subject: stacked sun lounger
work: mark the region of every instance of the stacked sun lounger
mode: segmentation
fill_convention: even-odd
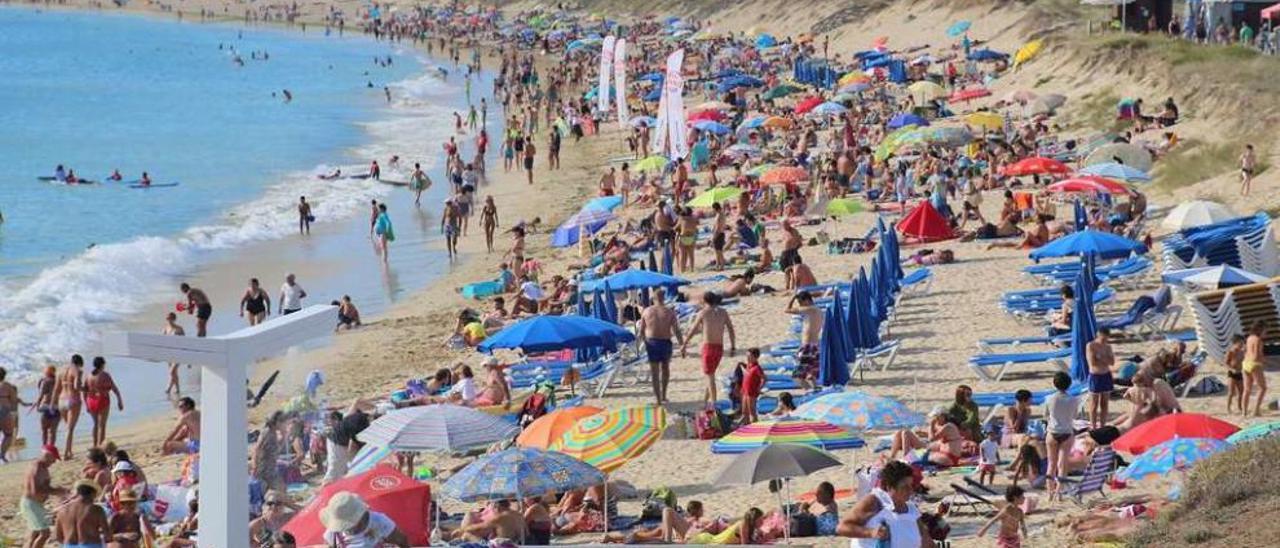
[[[1261,321],[1266,325],[1265,344],[1280,344],[1280,276],[1267,282],[1240,286],[1227,289],[1196,293],[1188,296],[1188,303],[1195,316],[1197,334],[1202,348],[1217,361],[1224,358],[1232,336],[1244,333],[1254,322]]]
[[[1166,238],[1163,243],[1163,260],[1166,270],[1172,270],[1226,264],[1266,276],[1280,275],[1280,261],[1270,219],[1264,212],[1254,216],[1235,219],[1204,226],[1185,229]]]

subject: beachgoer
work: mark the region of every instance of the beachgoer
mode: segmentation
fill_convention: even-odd
[[[802,288],[817,285],[817,279],[810,267],[803,262],[802,258],[797,255],[792,261],[791,265],[786,271],[786,281],[789,285],[787,290],[798,290]]]
[[[999,434],[995,428],[987,428],[986,437],[979,446],[978,456],[979,456],[978,468],[979,476],[979,483],[986,484],[993,484],[996,473],[996,468],[1000,462],[999,451],[1000,446],[998,438]]]
[[[1258,395],[1254,409],[1254,416],[1261,416],[1261,409],[1267,390],[1264,366],[1264,336],[1266,328],[1265,323],[1260,320],[1254,322],[1250,328],[1245,343],[1244,356],[1242,362],[1242,371],[1245,376],[1243,386],[1244,409],[1247,413],[1249,402],[1255,387],[1258,389]]]
[[[741,389],[741,402],[742,424],[750,424],[759,421],[758,412],[758,400],[764,388],[766,381],[766,376],[759,362],[761,351],[757,348],[752,348],[747,351],[747,359],[744,371]]]
[[[183,397],[177,402],[178,417],[173,428],[162,443],[161,450],[162,454],[198,454],[200,447],[200,413],[197,409],[195,401],[189,397]]]
[[[789,219],[783,219],[781,226],[784,233],[783,242],[783,249],[779,258],[779,268],[785,273],[787,273],[787,279],[786,287],[791,288],[795,287],[790,278],[790,267],[800,261],[800,255],[799,251],[803,243],[803,239],[798,230],[794,227]]]
[[[74,496],[60,507],[56,515],[53,539],[68,548],[101,548],[110,537],[109,521],[105,510],[96,503],[99,492],[97,485],[82,479],[73,486]]]
[[[1232,336],[1230,345],[1224,358],[1224,366],[1227,371],[1228,385],[1227,412],[1231,415],[1236,409],[1240,415],[1245,415],[1245,405],[1243,395],[1243,384],[1244,376],[1242,367],[1245,350],[1246,338],[1239,333]],[[1236,406],[1233,408],[1233,401]]]
[[[268,490],[264,496],[262,515],[251,521],[249,525],[249,539],[252,546],[260,546],[270,543],[274,537],[274,532],[282,530],[289,521],[303,508],[291,502],[287,494],[274,490]]]
[[[1251,185],[1257,166],[1256,155],[1252,144],[1246,144],[1245,149],[1239,158],[1240,168],[1241,189],[1240,192],[1242,196],[1247,196],[1251,189]]]
[[[52,522],[44,505],[49,497],[67,494],[67,489],[52,486],[49,467],[60,458],[58,449],[52,445],[46,445],[39,456],[33,461],[25,477],[23,492],[19,505],[19,511],[29,531],[26,548],[42,548],[51,536]]]
[[[334,301],[330,304],[338,307],[338,323],[335,327],[335,332],[344,328],[350,330],[362,325],[359,309],[354,304],[349,295],[344,295],[340,301]]]
[[[1062,300],[1059,310],[1050,318],[1050,324],[1046,329],[1046,334],[1051,337],[1070,333],[1072,328],[1072,317],[1075,300],[1074,289],[1069,285],[1063,285],[1060,289],[1060,293]]]
[[[1028,536],[1024,513],[1021,508],[1025,498],[1023,489],[1014,485],[1006,488],[1005,497],[1006,504],[976,533],[978,538],[984,537],[987,531],[996,523],[1000,524],[999,532],[997,536],[996,548],[1021,548],[1021,538]]]
[[[410,544],[406,536],[389,517],[379,512],[371,511],[360,496],[350,492],[343,491],[333,495],[318,515],[326,530],[323,535],[325,544],[331,547],[354,548],[379,548],[389,544],[402,548],[408,548]]]
[[[101,446],[106,440],[106,432],[111,404],[111,394],[115,395],[118,410],[123,412],[124,406],[122,396],[111,375],[105,371],[106,362],[103,357],[98,356],[93,359],[91,372],[85,380],[85,407],[93,421],[93,446]]]
[[[534,159],[536,156],[536,152],[532,137],[526,137],[525,140],[523,155],[523,166],[526,173],[528,184],[532,185],[534,180],[533,169]]]
[[[313,219],[311,204],[308,203],[305,196],[301,196],[298,204],[299,224],[299,228],[300,234],[305,234],[309,235],[310,225]]]
[[[97,484],[100,488],[104,490],[110,487],[112,482],[111,466],[108,460],[106,452],[102,449],[94,447],[88,450],[86,454],[86,464],[81,470],[81,478]]]
[[[498,212],[496,205],[492,196],[485,196],[484,205],[481,211],[481,222],[485,234],[485,238],[487,253],[493,253],[494,234],[496,229],[499,225]]]
[[[152,546],[150,541],[155,535],[145,514],[139,512],[138,507],[139,498],[135,493],[127,492],[121,494],[118,500],[121,507],[109,519],[108,526],[109,542],[106,548],[138,548],[142,546]]]
[[[269,294],[260,287],[260,281],[256,278],[249,279],[249,286],[242,297],[240,304],[240,317],[248,316],[249,325],[252,326],[262,323],[270,314],[271,304]]]
[[[0,463],[8,463],[8,453],[15,440],[18,426],[18,413],[20,405],[32,407],[33,403],[24,402],[19,396],[16,386],[6,380],[7,374],[6,369],[0,367]]]
[[[819,349],[818,345],[824,322],[823,311],[815,305],[812,295],[806,291],[799,291],[792,297],[785,310],[787,314],[800,315],[802,319],[802,329],[800,335],[800,345],[797,351],[796,358],[799,365],[795,373],[798,381],[803,387],[811,387],[817,376]]]
[[[955,389],[953,404],[948,408],[947,413],[948,420],[957,425],[965,439],[976,443],[982,439],[982,419],[978,406],[972,399],[972,388],[966,385],[960,385]]]
[[[656,401],[660,405],[667,401],[667,389],[670,378],[670,363],[673,349],[672,340],[673,334],[677,342],[683,343],[684,338],[675,312],[665,305],[665,291],[658,290],[654,294],[652,305],[643,310],[636,327],[640,342],[645,346],[648,362],[650,366],[652,386]]]
[[[71,357],[70,362],[59,375],[58,385],[55,391],[55,397],[58,401],[59,409],[62,414],[62,422],[66,424],[67,430],[66,444],[63,452],[68,459],[73,457],[72,451],[75,428],[81,413],[84,389],[83,376],[83,356],[76,354]]]
[[[921,449],[926,450],[920,459],[941,467],[953,467],[959,465],[963,452],[963,438],[958,427],[947,419],[946,409],[938,405],[927,414],[927,437],[923,440],[920,435],[909,429],[900,430],[894,434],[889,459],[895,459],[901,454],[905,455],[910,452]]]
[[[414,170],[410,176],[410,189],[415,192],[415,206],[419,206],[422,193],[431,187],[433,183],[428,175],[421,169],[420,164],[414,163]]]
[[[481,543],[505,540],[525,544],[528,531],[525,519],[523,514],[512,509],[510,500],[500,500],[492,503],[492,512],[488,513],[487,519],[482,519],[473,514],[466,514],[460,527],[449,534],[449,539]]]
[[[705,339],[701,349],[702,372],[708,383],[704,397],[708,405],[714,405],[717,399],[717,384],[715,374],[724,355],[724,336],[727,330],[729,341],[729,356],[733,356],[736,350],[736,336],[731,316],[721,305],[722,300],[719,295],[713,291],[706,291],[703,296],[704,307],[696,316],[681,347],[682,358],[686,356],[688,343],[702,330]]]
[[[395,240],[395,237],[391,221],[387,212],[387,208],[385,203],[381,203],[377,205],[378,213],[374,221],[374,232],[378,237],[378,248],[381,253],[382,260],[385,264],[389,258],[389,244]]]
[[[1069,456],[1075,431],[1073,423],[1079,408],[1079,398],[1068,394],[1067,390],[1071,387],[1072,379],[1067,373],[1059,371],[1054,375],[1053,384],[1056,391],[1045,399],[1045,415],[1047,419],[1048,485],[1050,501],[1059,495],[1061,487],[1060,479],[1066,476],[1065,463]]]
[[[201,289],[195,288],[184,282],[180,286],[180,290],[187,298],[185,309],[189,315],[195,314],[197,321],[197,337],[205,337],[207,333],[207,324],[211,316],[212,310],[211,302],[206,293]]]
[[[461,231],[462,219],[462,215],[458,206],[457,198],[450,198],[445,201],[444,208],[441,217],[441,231],[445,235],[447,252],[451,261],[458,255],[458,242]]]
[[[509,409],[511,405],[511,396],[509,384],[504,373],[502,365],[496,357],[492,356],[486,358],[482,364],[488,373],[488,377],[484,385],[471,403],[476,406],[501,406],[505,409]]]
[[[180,364],[176,362],[168,362],[169,374],[169,383],[165,390],[166,395],[173,394],[180,395],[181,391],[179,373],[178,369]],[[164,327],[162,329],[162,334],[169,336],[185,336],[185,331],[183,327],[177,323],[177,315],[173,311],[166,314]]]
[[[50,365],[45,368],[43,376],[37,383],[37,398],[35,402],[35,409],[40,415],[40,423],[42,440],[41,445],[57,444],[58,438],[58,426],[61,419],[57,401],[56,392],[59,381],[57,375],[57,367]],[[0,451],[0,457],[4,457],[4,453]]]
[[[271,489],[283,490],[286,486],[279,473],[277,462],[281,453],[280,429],[283,425],[283,413],[278,411],[269,416],[259,432],[258,440],[252,451],[250,468],[252,477],[260,481],[264,488]]]
[[[296,276],[291,273],[286,275],[285,281],[281,286],[279,302],[278,300],[279,311],[281,315],[288,315],[299,311],[303,308],[302,299],[307,298],[307,293],[300,285],[296,283]]]
[[[933,544],[921,519],[921,513],[912,500],[915,494],[914,471],[908,464],[898,461],[890,461],[879,472],[879,485],[856,503],[842,518],[836,530],[840,536],[852,538],[850,547],[867,548],[919,548]]]
[[[1086,348],[1086,354],[1089,371],[1089,413],[1091,428],[1100,428],[1106,424],[1109,415],[1108,410],[1109,402],[1114,386],[1112,368],[1115,363],[1115,355],[1109,340],[1110,330],[1102,327],[1098,332],[1094,340],[1087,343]]]

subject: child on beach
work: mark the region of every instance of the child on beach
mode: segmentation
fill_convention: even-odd
[[[1025,515],[1021,508],[1025,498],[1023,488],[1012,486],[1006,490],[1005,497],[1007,504],[978,531],[977,537],[984,537],[989,528],[999,522],[1000,526],[996,546],[1000,548],[1021,548],[1021,538],[1027,536],[1027,530],[1025,522]]]
[[[765,374],[759,362],[760,354],[759,348],[752,348],[747,351],[747,361],[743,379],[741,392],[742,400],[742,424],[750,424],[758,421],[757,402],[765,384]]]
[[[979,445],[979,483],[984,484],[993,484],[996,473],[996,468],[999,463],[999,435],[995,428],[988,427],[986,430],[986,439]]]
[[[1245,341],[1244,355],[1241,366],[1244,375],[1243,396],[1243,414],[1247,412],[1251,395],[1255,386],[1259,389],[1254,411],[1254,416],[1261,416],[1261,407],[1267,391],[1264,367],[1263,338],[1265,331],[1265,324],[1261,321],[1255,321],[1251,326]]]
[[[1244,380],[1242,366],[1245,349],[1245,336],[1237,334],[1232,336],[1231,343],[1224,358],[1224,366],[1227,371],[1228,387],[1227,411],[1229,415],[1233,410],[1233,401],[1242,416],[1245,412],[1242,385]]]

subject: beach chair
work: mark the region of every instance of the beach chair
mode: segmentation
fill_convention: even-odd
[[[1083,506],[1084,497],[1088,494],[1096,492],[1106,498],[1103,489],[1114,470],[1115,462],[1115,452],[1110,446],[1099,446],[1092,454],[1080,478],[1059,478],[1066,484],[1062,492],[1064,497],[1072,497],[1076,504]]]
[[[901,346],[901,340],[884,341],[875,348],[858,350],[857,356],[850,372],[850,378],[856,372],[860,374],[867,368],[874,369],[878,367],[880,371],[886,371],[895,361],[897,352]]]
[[[950,483],[955,493],[943,498],[943,502],[949,504],[952,514],[962,509],[966,509],[977,515],[991,515],[998,511],[999,507],[989,498],[957,483]]]
[[[1051,351],[1039,352],[988,354],[980,354],[971,357],[968,363],[970,368],[980,380],[999,382],[1011,366],[1017,364],[1043,363],[1047,362],[1053,364],[1061,371],[1070,371],[1064,360],[1069,359],[1072,350],[1068,347]],[[989,368],[998,368],[994,374],[990,373]]]
[[[1068,334],[1053,336],[1036,336],[1005,338],[995,338],[981,339],[976,343],[979,352],[983,353],[992,354],[997,353],[996,347],[1001,346],[1018,347],[1024,345],[1043,345],[1062,346],[1070,343],[1071,336]]]
[[[1145,334],[1143,328],[1143,320],[1148,313],[1155,309],[1155,300],[1145,295],[1137,298],[1125,313],[1120,316],[1105,318],[1098,318],[1097,323],[1097,329],[1108,329],[1114,332],[1127,334],[1136,338],[1143,338]]]
[[[932,270],[926,267],[922,267],[914,270],[904,276],[900,281],[901,288],[900,295],[921,295],[930,293],[934,277]]]

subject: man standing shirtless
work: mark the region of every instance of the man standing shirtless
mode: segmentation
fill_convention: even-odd
[[[801,315],[803,322],[803,326],[800,339],[801,345],[796,357],[801,367],[795,372],[798,381],[804,388],[811,388],[817,377],[818,363],[819,342],[824,322],[824,318],[822,310],[814,304],[812,295],[806,291],[799,291],[792,298],[785,311],[789,314]]]
[[[709,383],[705,396],[709,405],[714,405],[717,399],[717,391],[715,373],[724,355],[724,336],[727,330],[729,338],[729,355],[733,356],[736,351],[736,334],[729,312],[720,306],[721,297],[713,291],[707,291],[703,297],[705,306],[697,315],[681,348],[681,354],[684,358],[690,340],[702,329],[705,339],[701,349],[702,371]]]
[[[181,292],[187,297],[186,310],[189,315],[194,314],[197,319],[197,337],[206,337],[207,324],[212,312],[211,302],[203,290],[195,288],[184,282],[180,286]]]
[[[446,238],[446,244],[448,255],[451,260],[455,258],[458,254],[457,246],[461,227],[461,213],[456,202],[456,198],[451,198],[446,200],[441,219],[441,229]]]
[[[200,414],[193,399],[189,397],[184,397],[179,400],[178,405],[179,416],[172,430],[163,443],[162,448],[163,454],[198,454],[199,450],[200,430]]]
[[[67,425],[67,434],[65,448],[63,452],[67,458],[72,458],[74,433],[82,408],[83,394],[84,390],[83,375],[84,361],[82,355],[76,354],[71,357],[71,362],[59,375],[54,397],[58,403],[62,421]]]
[[[670,363],[673,351],[672,337],[683,344],[684,340],[675,312],[665,305],[665,291],[657,291],[654,295],[653,303],[642,311],[640,319],[637,323],[637,328],[641,341],[645,346],[650,367],[652,384],[656,400],[659,405],[665,403],[670,376]]]
[[[1114,352],[1109,340],[1109,329],[1103,328],[1098,331],[1095,339],[1086,344],[1086,358],[1089,371],[1088,388],[1090,394],[1089,403],[1089,419],[1092,428],[1100,428],[1106,425],[1108,418],[1108,406],[1111,393],[1114,390],[1112,368],[1115,362]]]
[[[60,458],[57,448],[51,445],[44,447],[41,456],[33,461],[25,479],[23,495],[20,501],[20,511],[30,532],[25,548],[42,548],[49,539],[52,524],[44,504],[51,495],[63,495],[67,489],[52,487],[49,471],[49,467]]]
[[[779,265],[786,275],[786,286],[789,288],[793,286],[790,272],[790,267],[800,261],[800,255],[799,251],[803,243],[802,237],[798,230],[791,224],[790,220],[784,219],[781,224],[782,229],[784,233],[783,242],[783,250],[779,258]]]

